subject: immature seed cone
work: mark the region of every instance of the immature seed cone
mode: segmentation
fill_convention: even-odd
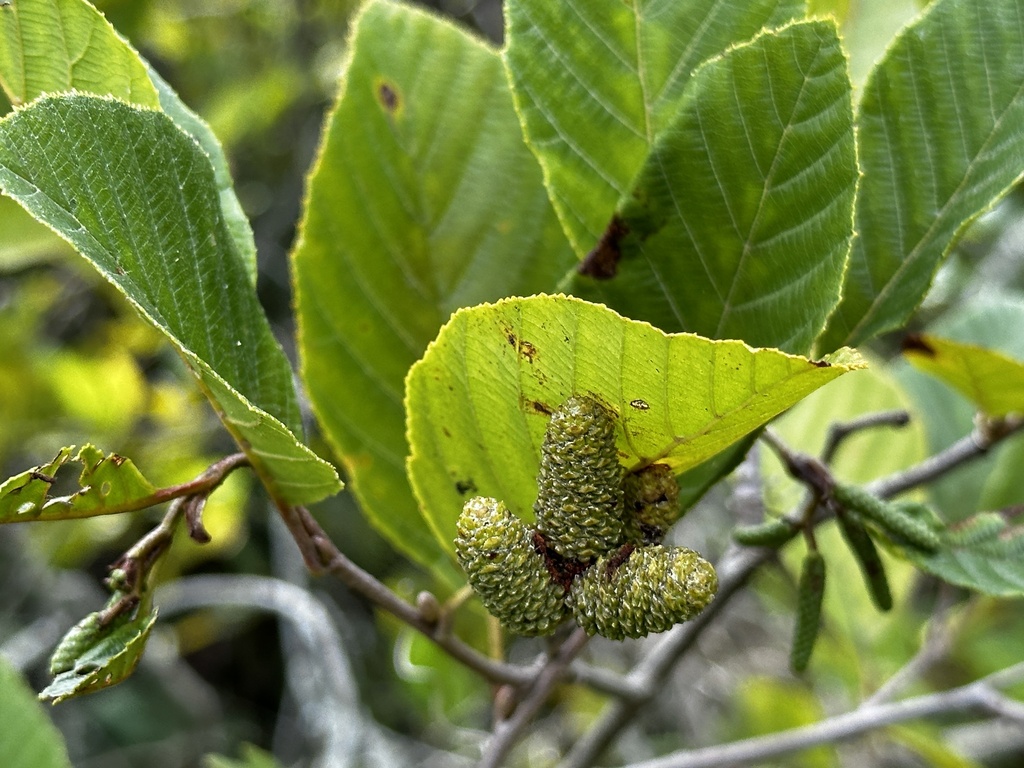
[[[575,397],[566,401],[550,419],[542,448],[542,458],[538,481],[538,496],[535,507],[538,529],[553,548],[564,557],[587,561],[618,547],[627,538],[623,517],[623,498],[622,485],[624,470],[619,462],[615,444],[615,425],[613,414],[591,397]]]
[[[630,528],[630,539],[639,543],[659,543],[667,530],[679,517],[679,485],[670,466],[663,464],[653,464],[636,473],[627,474],[623,482],[624,505]]]
[[[543,558],[535,546],[533,534],[520,519],[511,514],[503,503],[490,498],[474,497],[467,502],[458,520],[455,544],[457,559],[467,574],[469,582],[485,606],[509,631],[523,635],[547,635],[552,633],[565,617],[564,588],[553,581]]]
[[[619,552],[601,558],[574,582],[567,601],[577,623],[590,635],[598,634],[611,639],[635,638],[667,630],[676,624],[694,618],[711,602],[718,588],[717,575],[712,565],[693,550],[656,545],[631,549],[628,545]]]

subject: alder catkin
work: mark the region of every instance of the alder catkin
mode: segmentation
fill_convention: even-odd
[[[802,672],[807,668],[820,628],[821,607],[824,594],[826,570],[824,559],[818,551],[810,550],[804,558],[798,586],[798,594],[797,607],[790,659],[790,666],[794,672]]]
[[[887,503],[859,487],[845,484],[836,484],[833,489],[833,496],[840,505],[849,512],[870,520],[882,528],[900,543],[906,544],[927,553],[935,552],[942,546],[939,534],[922,518],[912,516],[897,504]]]
[[[871,598],[878,609],[882,611],[890,611],[893,605],[893,600],[882,559],[867,529],[846,514],[837,515],[839,527],[844,539],[859,565]]]
[[[791,540],[798,529],[783,519],[777,519],[763,522],[759,524],[739,527],[733,530],[732,535],[733,540],[744,546],[755,546],[775,548],[779,547]]]
[[[947,529],[944,538],[946,545],[960,548],[972,546],[995,540],[1007,527],[1007,522],[999,512],[981,512]]]
[[[503,503],[490,498],[474,497],[466,503],[457,523],[457,535],[454,542],[458,561],[467,574],[469,582],[485,606],[509,631],[523,635],[545,635],[553,633],[566,614],[565,589],[553,581],[542,554],[536,548],[533,534],[521,520],[508,511]]]
[[[621,551],[602,557],[574,582],[567,601],[577,623],[590,635],[598,634],[611,639],[636,638],[667,630],[676,624],[696,617],[711,602],[717,590],[717,575],[712,565],[697,553],[687,548],[672,548],[656,545],[632,549],[629,545]]]
[[[679,516],[679,486],[672,468],[664,464],[652,464],[637,472],[627,474],[623,482],[624,506],[629,539],[639,544],[659,543],[667,530]]]
[[[591,560],[623,543],[626,533],[623,517],[623,468],[619,461],[615,444],[615,421],[612,413],[592,397],[572,397],[551,416],[542,447],[542,455],[538,483],[538,497],[534,507],[539,531],[550,545],[562,556],[583,561]]]

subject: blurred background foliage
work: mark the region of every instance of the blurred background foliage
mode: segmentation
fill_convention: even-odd
[[[428,643],[326,579],[310,586],[335,621],[354,694],[352,721],[312,724],[288,669],[320,662],[296,644],[293,630],[256,610],[222,609],[185,613],[161,621],[140,672],[126,684],[52,709],[76,767],[272,766],[266,754],[238,746],[247,741],[274,752],[283,765],[360,765],[318,758],[334,729],[371,721],[410,764],[455,766],[489,724],[490,688]],[[112,289],[62,244],[7,199],[0,199],[0,473],[3,477],[46,460],[62,446],[87,442],[127,455],[158,485],[182,482],[234,448],[173,354]],[[705,745],[803,724],[852,706],[914,655],[929,615],[950,604],[956,632],[950,656],[925,683],[937,687],[961,683],[1023,658],[1024,612],[1018,602],[974,598],[941,586],[888,556],[898,611],[880,617],[865,598],[853,563],[825,532],[825,547],[837,554],[830,578],[825,632],[809,683],[784,671],[800,552],[788,551],[780,568],[767,570],[701,642],[701,658],[689,658],[666,683],[665,704],[626,733],[612,759],[641,759],[663,749]],[[294,361],[288,252],[299,215],[304,182],[345,56],[346,29],[358,0],[100,0],[95,4],[211,125],[225,146],[259,248],[260,294],[280,340]],[[101,603],[106,566],[156,521],[155,514],[0,528],[0,652],[43,688],[46,651],[75,620]],[[786,440],[806,451],[819,449],[827,422],[894,407],[909,408],[915,420],[903,433],[871,432],[850,440],[838,457],[836,472],[846,480],[865,481],[919,459],[970,432],[973,410],[955,394],[899,362],[892,337],[875,344],[873,369],[844,378],[801,403],[778,426]],[[1024,302],[1024,194],[1018,191],[970,229],[943,270],[913,326],[978,336],[1024,359],[1024,343],[999,332]],[[266,574],[306,586],[305,570],[262,495],[239,472],[211,498],[205,518],[213,543],[177,542],[159,575],[164,582],[193,573]],[[786,765],[1017,765],[1024,748],[1020,734],[982,733],[968,724],[911,725],[846,746],[805,752]],[[410,600],[422,589],[443,589],[399,556],[364,522],[351,498],[344,494],[318,506],[317,515],[345,553]],[[1019,476],[1024,440],[1019,437],[936,486],[930,497],[949,516],[1024,502],[1024,481]],[[895,32],[926,3],[909,0],[811,0],[811,9],[841,20],[858,85]],[[530,764],[546,764],[600,712],[602,697],[571,687],[555,705],[561,718],[542,719],[523,752]],[[758,513],[732,506],[726,483],[683,520],[672,537],[717,559],[733,525]],[[436,0],[436,9],[500,43],[502,9],[496,0]],[[800,493],[767,455],[762,462],[769,511],[787,511]],[[645,646],[598,640],[588,650],[590,662],[624,672]],[[479,614],[466,611],[458,630],[483,649],[497,646]],[[528,661],[540,646],[527,642],[508,648],[512,660]],[[384,752],[360,751],[366,764],[398,764]],[[211,751],[238,758],[205,761]]]

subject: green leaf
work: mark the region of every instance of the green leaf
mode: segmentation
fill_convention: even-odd
[[[63,448],[51,462],[31,469],[9,478],[0,485],[0,523],[82,518],[142,509],[159,502],[153,496],[156,489],[142,475],[130,459],[112,453],[108,455],[91,445],[85,445],[72,459],[73,447]],[[57,472],[69,461],[81,463],[83,467],[78,480],[79,490],[71,494],[51,498],[49,494],[55,481]]]
[[[851,94],[846,61],[834,23],[814,20],[766,33],[697,69],[685,90],[676,117],[653,148],[628,197],[623,200],[603,245],[580,269],[598,278],[580,278],[580,284],[621,312],[669,330],[686,330],[714,338],[738,338],[756,346],[768,346],[805,354],[837,302],[853,230],[853,209],[857,175]]]
[[[1024,362],[1013,359],[995,350],[942,338],[928,334],[911,336],[904,342],[904,355],[915,367],[944,381],[977,405],[986,414],[993,417],[1005,416],[1011,413],[1024,413]]]
[[[998,597],[1019,597],[1024,595],[1024,526],[1018,525],[1003,531],[995,541],[974,542],[964,546],[946,546],[932,554],[926,554],[911,547],[902,548],[905,556],[919,568],[953,584]],[[968,524],[970,517],[959,524]]]
[[[159,103],[157,93],[138,54],[120,38],[116,31],[93,6],[82,0],[19,0],[0,13],[0,84],[14,105],[29,103],[42,94],[73,90],[109,95],[143,106],[157,107]]]
[[[506,4],[507,32],[506,64],[528,142],[539,158],[552,201],[577,254],[582,256],[594,247],[605,230],[621,197],[631,192],[631,182],[647,158],[652,144],[673,118],[690,75],[700,63],[738,42],[750,39],[765,26],[777,26],[804,14],[802,0],[637,0],[600,4],[580,2],[553,3],[548,0],[511,0]]]
[[[0,83],[15,104],[28,103],[40,95],[71,91],[113,96],[136,105],[161,108],[187,133],[197,140],[209,156],[214,168],[225,221],[254,284],[256,279],[256,249],[251,228],[234,191],[226,157],[208,125],[184,105],[173,90],[110,25],[98,10],[84,0],[21,0],[0,16]]]
[[[312,502],[334,492],[339,486],[334,470],[296,440],[302,425],[288,363],[274,338],[221,215],[214,175],[206,154],[165,115],[104,98],[72,95],[44,98],[0,120],[0,189],[69,242],[130,300],[139,312],[171,341],[197,377],[230,432],[241,445],[272,492],[291,503]]]
[[[33,693],[21,677],[0,654],[0,722],[4,722],[0,734],[0,764],[7,768],[72,768],[61,734],[46,714]]]
[[[125,680],[135,669],[141,659],[148,638],[156,619],[156,610],[138,617],[100,636],[96,642],[78,655],[74,668],[60,674],[39,694],[39,698],[51,700],[55,704],[67,699],[113,686]]]
[[[458,311],[410,372],[407,387],[410,445],[409,474],[425,514],[441,545],[451,552],[456,520],[466,499],[478,495],[498,497],[518,516],[531,520],[541,446],[549,415],[574,393],[600,398],[618,417],[617,444],[621,461],[632,470],[658,461],[681,473],[713,457],[814,390],[862,363],[855,354],[841,354],[829,362],[817,362],[769,349],[753,349],[738,341],[714,341],[690,334],[667,335],[646,323],[625,319],[605,307],[562,295],[511,299]]]
[[[246,744],[242,747],[240,760],[234,760],[218,755],[207,755],[204,760],[204,768],[281,768],[279,764],[272,755],[250,744]]]
[[[857,209],[858,240],[854,244],[841,302],[822,341],[825,348],[858,343],[904,323],[920,303],[942,258],[965,226],[991,206],[1011,188],[1024,170],[1024,5],[1015,0],[995,0],[982,6],[972,0],[937,0],[921,18],[902,32],[868,80],[858,112],[859,157],[863,170]]]
[[[213,168],[225,223],[249,275],[252,285],[256,285],[257,273],[257,257],[254,236],[247,217],[235,192],[228,161],[220,144],[209,125],[187,106],[165,80],[147,62],[146,66],[150,78],[158,93],[160,108],[186,133],[196,140],[208,156]]]
[[[929,486],[929,495],[947,521],[958,521],[979,510],[1001,508],[1021,503],[1024,498],[1024,476],[1020,471],[1024,455],[1024,434],[1017,434],[1004,441],[983,456],[953,471]],[[1018,360],[1024,358],[1024,336],[1019,332],[1024,325],[1024,297],[989,290],[956,312],[946,316],[927,329],[930,334],[963,343],[983,346]],[[920,372],[901,359],[894,367],[902,385],[908,390],[917,406],[916,410],[927,432],[930,453],[942,451],[971,432],[978,409],[960,394],[938,379]]]
[[[446,559],[423,521],[405,475],[406,444],[402,386],[407,372],[454,309],[516,293],[532,293],[551,287],[575,263],[544,190],[539,167],[524,143],[497,52],[434,16],[397,4],[371,1],[355,22],[351,51],[339,101],[329,121],[321,153],[311,179],[300,240],[294,255],[300,350],[308,392],[326,436],[343,461],[365,513],[395,546],[426,566]]]

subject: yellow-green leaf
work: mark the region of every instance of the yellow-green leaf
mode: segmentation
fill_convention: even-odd
[[[549,415],[573,394],[586,394],[598,398],[617,415],[617,442],[621,463],[633,469],[657,462],[670,465],[678,474],[714,456],[825,383],[862,364],[857,354],[845,350],[828,361],[817,362],[771,349],[755,349],[737,341],[715,341],[690,334],[666,334],[648,324],[624,318],[603,306],[564,296],[539,296],[506,300],[457,311],[409,374],[406,399],[411,450],[409,473],[424,514],[441,544],[451,552],[456,520],[466,499],[477,494],[502,499],[516,515],[531,519],[542,442]]]
[[[67,699],[115,685],[126,679],[134,670],[141,659],[148,638],[156,619],[155,610],[101,635],[95,643],[82,651],[78,656],[74,668],[57,675],[51,683],[38,695],[42,699],[49,699],[55,704]]]
[[[108,455],[91,445],[84,445],[72,459],[74,446],[63,448],[52,461],[17,474],[0,484],[0,523],[82,518],[140,509],[158,502],[153,496],[155,489],[142,475],[130,459],[112,453]],[[61,496],[50,495],[58,470],[70,461],[83,464],[76,492]]]
[[[998,351],[980,346],[925,334],[912,337],[905,342],[904,353],[909,362],[917,368],[944,381],[977,405],[980,410],[993,417],[1005,416],[1011,413],[1024,413],[1024,362],[1012,358]]]

